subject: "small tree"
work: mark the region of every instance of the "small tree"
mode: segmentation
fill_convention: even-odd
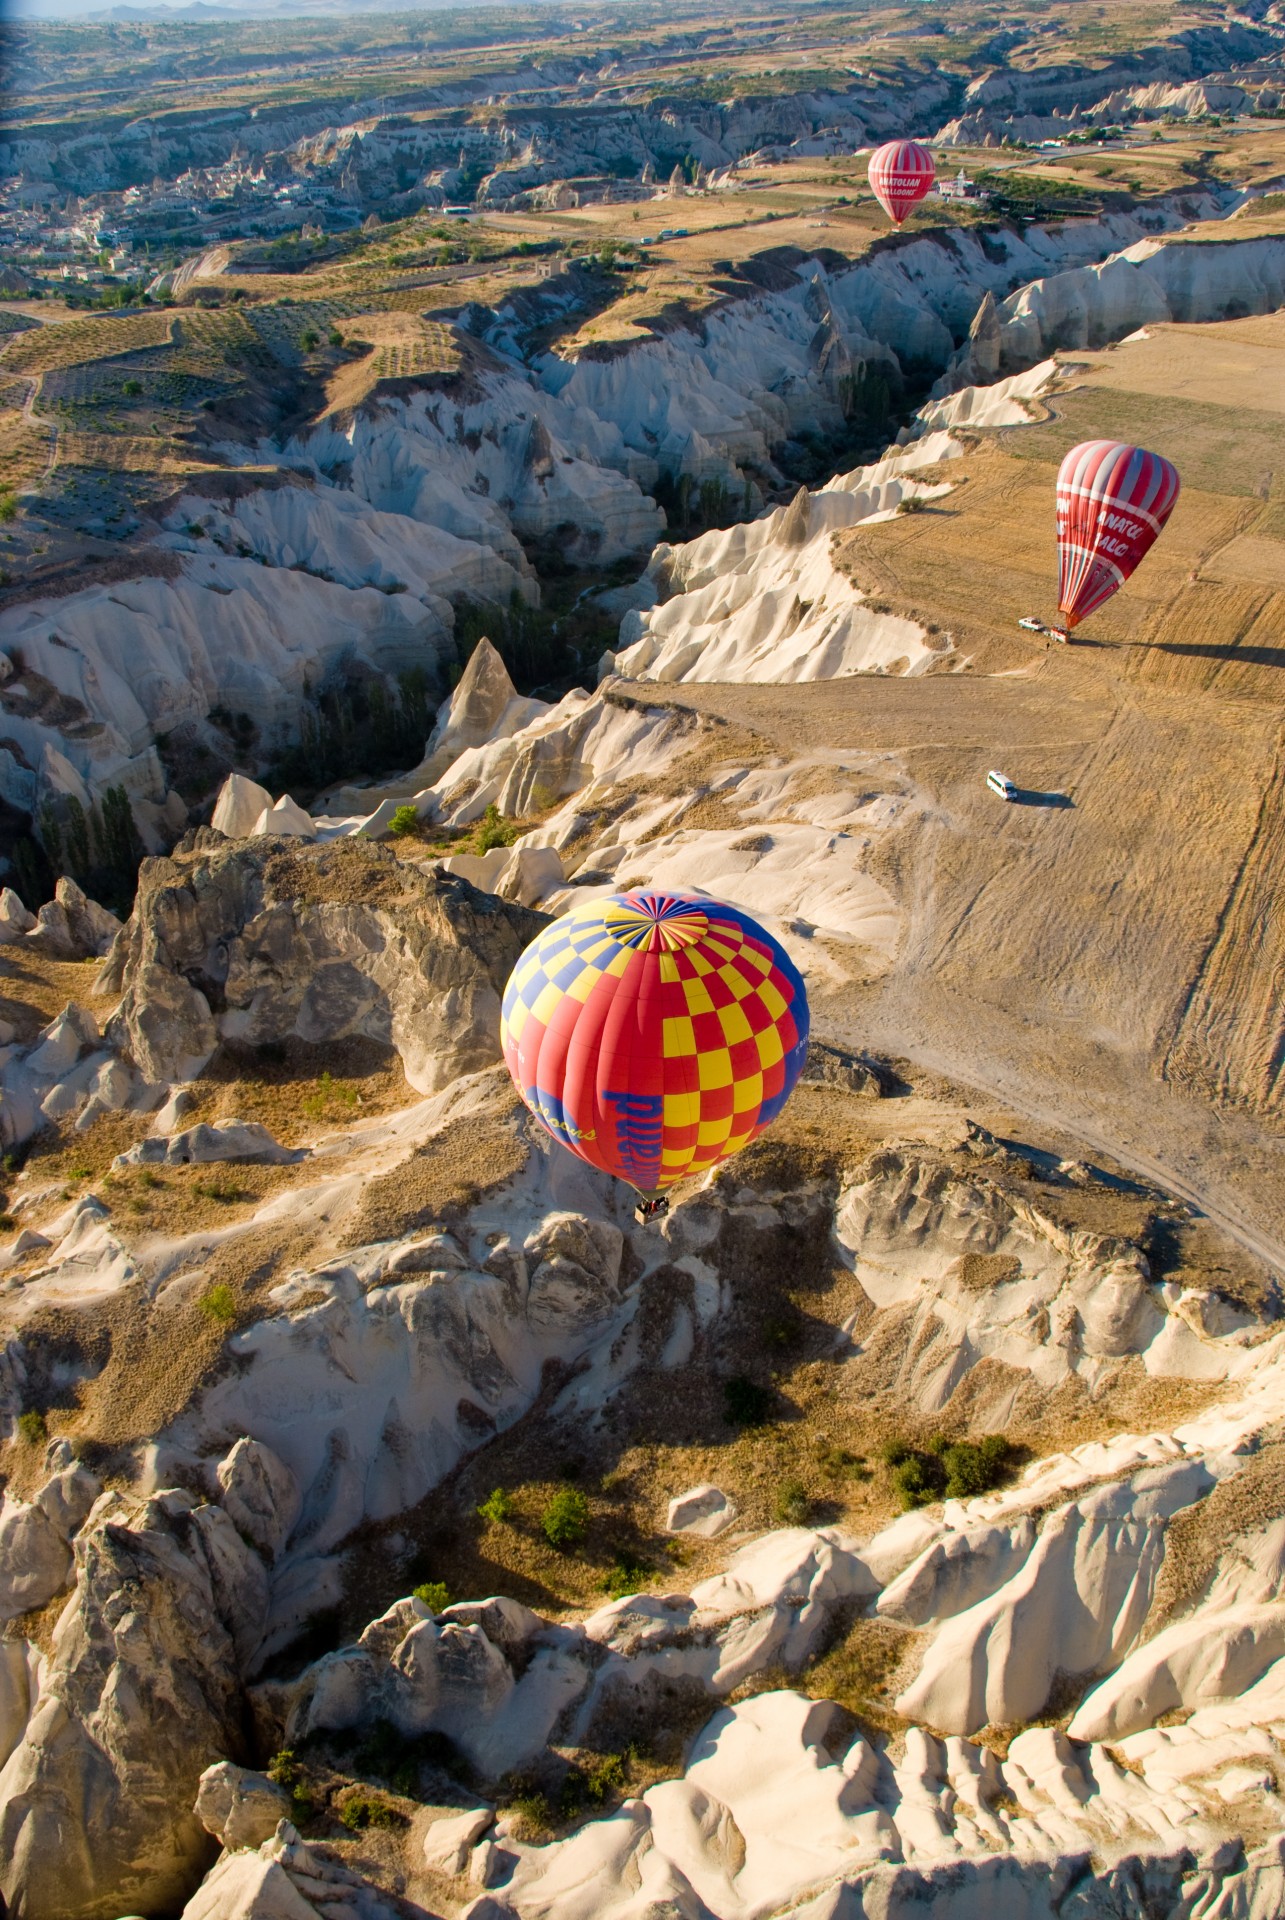
[[[563,1552],[583,1540],[588,1527],[590,1516],[589,1504],[584,1494],[575,1488],[568,1487],[560,1490],[549,1503],[542,1517],[542,1529],[550,1544]]]

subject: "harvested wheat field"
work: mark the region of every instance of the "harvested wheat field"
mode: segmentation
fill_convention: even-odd
[[[1046,422],[980,437],[937,473],[953,489],[923,509],[836,535],[835,561],[869,597],[953,635],[957,672],[792,685],[666,688],[664,701],[754,729],[775,747],[877,752],[905,769],[919,802],[871,854],[870,869],[898,899],[904,927],[894,967],[874,987],[844,988],[822,1014],[837,1036],[877,1042],[1001,1092],[1034,1118],[1068,1123],[1137,1166],[1160,1166],[1179,1188],[1198,1166],[1228,1225],[1243,1224],[1247,1190],[1257,1191],[1259,1250],[1282,1245],[1281,1146],[1271,1127],[1285,1099],[1280,991],[1285,945],[1275,904],[1285,883],[1285,844],[1280,831],[1285,551],[1279,405],[1285,386],[1285,315],[1215,326],[1158,328],[1111,351],[1068,360]],[[1167,529],[1131,580],[1062,647],[1018,630],[1021,615],[1053,616],[1056,584],[1053,504],[1055,468],[1067,446],[1096,437],[1133,437],[1178,461],[1185,487]],[[993,766],[1018,783],[1020,804],[1005,807],[983,785]]]

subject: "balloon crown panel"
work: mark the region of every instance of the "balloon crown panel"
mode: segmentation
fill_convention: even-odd
[[[518,960],[504,994],[501,1036],[507,1066],[524,1101],[553,1137],[579,1157],[647,1193],[706,1170],[742,1148],[777,1117],[798,1077],[806,1052],[810,1018],[803,979],[779,943],[741,909],[699,896],[647,890],[620,894],[581,905],[539,935]]]

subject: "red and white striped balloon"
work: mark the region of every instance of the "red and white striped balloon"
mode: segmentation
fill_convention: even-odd
[[[880,204],[898,227],[918,202],[923,199],[935,181],[935,166],[931,152],[917,141],[891,141],[878,148],[871,157],[868,170],[869,185]]]
[[[1104,440],[1078,444],[1063,458],[1056,485],[1057,534],[1059,554],[1059,606],[1069,630],[1113,595],[1143,559],[1167,521],[1177,499],[1181,482],[1175,467],[1163,457],[1131,444]]]

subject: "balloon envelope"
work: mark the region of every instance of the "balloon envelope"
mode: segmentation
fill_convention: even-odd
[[[868,180],[877,200],[898,226],[912,209],[928,192],[935,180],[935,166],[931,152],[915,141],[895,141],[884,144],[875,151],[869,163]]]
[[[1059,560],[1059,606],[1070,629],[1112,595],[1132,573],[1162,530],[1178,497],[1180,482],[1176,469],[1163,457],[1129,444],[1104,440],[1079,444],[1064,457],[1057,479],[1056,501]]]
[[[779,1114],[802,1068],[810,1025],[803,979],[779,943],[742,910],[699,896],[669,892],[628,892],[581,905],[540,934],[521,956],[504,991],[501,1036],[506,1064],[524,1101],[553,1137],[584,1160],[648,1193],[709,1168],[746,1145]]]

